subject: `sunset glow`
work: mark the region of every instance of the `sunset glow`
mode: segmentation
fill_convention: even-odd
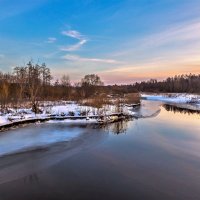
[[[2,0],[0,4],[0,70],[4,72],[11,71],[16,65],[21,66],[31,60],[41,63],[45,62],[51,69],[54,76],[59,78],[64,74],[69,75],[73,83],[77,81],[86,74],[92,73],[99,74],[106,84],[125,83],[130,83],[155,78],[161,80],[167,77],[181,74],[192,73],[196,74],[200,72],[200,1],[177,0],[149,1],[145,0],[139,1],[134,0],[118,1],[86,1],[82,0],[78,1],[44,0],[29,1],[25,0],[14,1],[14,0],[9,1]]]

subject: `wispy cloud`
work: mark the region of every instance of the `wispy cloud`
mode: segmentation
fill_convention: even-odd
[[[164,45],[169,43],[178,42],[182,42],[198,40],[200,39],[200,22],[199,20],[197,21],[193,21],[193,22],[175,25],[171,27],[170,27],[166,30],[159,33],[154,34],[145,38],[141,41],[143,44],[144,45],[159,46]]]
[[[48,53],[43,55],[44,58],[52,58],[59,53],[59,51],[55,51],[55,52]]]
[[[162,47],[162,51],[169,53],[174,50],[178,53],[184,49],[184,51],[188,51],[186,46],[191,45],[193,46],[200,42],[200,19],[198,18],[199,19],[188,21],[183,23],[179,23],[171,25],[166,27],[162,30],[160,30],[149,35],[143,36],[141,38],[133,39],[129,38],[127,42],[123,44],[122,44],[121,48],[122,50],[115,52],[113,52],[112,56],[117,56],[115,57],[124,56],[128,55],[126,56],[140,55],[148,53],[149,54],[154,51],[155,51],[159,54],[161,53],[161,49]]]
[[[106,59],[94,58],[80,57],[81,56],[67,54],[67,55],[61,57],[64,59],[69,61],[84,62],[92,62],[101,63],[114,64],[118,64],[122,62],[116,60],[110,59]]]
[[[81,40],[83,37],[80,33],[81,32],[79,32],[75,30],[71,30],[67,31],[62,31],[62,34],[73,38]]]
[[[65,46],[61,47],[60,50],[63,51],[75,51],[81,48],[81,46],[83,46],[86,42],[87,44],[88,39],[79,32],[75,30],[71,30],[67,31],[62,31],[61,34],[65,36],[66,36],[79,40],[76,44]]]
[[[53,37],[49,37],[47,41],[47,43],[55,43],[57,40],[57,38]]]
[[[85,44],[85,43],[88,41],[84,39],[82,40],[81,40],[77,43],[73,45],[70,45],[65,47],[61,47],[60,50],[65,51],[75,51],[81,48],[81,46]]]

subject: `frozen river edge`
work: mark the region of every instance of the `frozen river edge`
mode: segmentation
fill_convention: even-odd
[[[178,108],[194,111],[200,111],[200,95],[196,94],[177,93],[173,93],[151,94],[143,93],[142,95],[141,93],[141,98],[147,100],[155,101],[159,101],[165,104],[175,106]]]

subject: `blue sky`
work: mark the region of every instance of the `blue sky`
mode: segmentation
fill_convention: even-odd
[[[186,73],[200,73],[200,0],[108,0],[18,0],[0,0],[0,71],[11,71],[13,67],[23,65],[32,59],[36,62],[45,62],[51,69],[54,76],[59,78],[63,74],[69,74],[73,81],[77,81],[86,74],[91,73],[98,73],[106,83],[130,83],[151,78],[156,78],[160,79],[177,74]]]

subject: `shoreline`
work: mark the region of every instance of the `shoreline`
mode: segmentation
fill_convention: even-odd
[[[73,104],[66,104],[61,106],[59,111],[59,106],[55,106],[57,113],[53,113],[49,115],[45,114],[38,114],[34,116],[32,113],[31,118],[18,119],[14,119],[10,121],[0,124],[0,132],[6,131],[16,127],[16,128],[21,125],[26,125],[34,123],[46,122],[51,120],[55,121],[59,121],[70,120],[66,122],[81,124],[83,123],[86,124],[94,124],[99,125],[112,123],[124,120],[125,119],[131,119],[129,118],[136,119],[150,117],[158,115],[160,110],[156,110],[156,114],[154,113],[150,115],[146,116],[133,109],[138,108],[143,109],[141,104],[132,104],[124,105],[128,112],[122,113],[124,112],[116,113],[110,110],[107,110],[106,114],[97,115],[97,114],[93,115],[90,110],[89,115],[79,116],[74,109],[75,116],[70,116],[66,114],[70,112],[70,108],[68,106],[72,105],[76,110],[77,104],[71,105]],[[186,94],[181,94],[175,93],[172,95],[171,93],[161,94],[162,93],[156,94],[146,94],[141,94],[141,99],[151,101],[160,101],[165,105],[174,106],[174,107],[191,111],[195,111],[200,114],[200,95]],[[86,109],[89,107],[80,106],[79,109]],[[193,102],[190,100],[194,100],[194,96],[196,102]],[[48,108],[43,108],[46,109]],[[93,108],[88,108],[91,109]]]
[[[121,113],[115,113],[107,115],[103,115],[97,116],[98,115],[88,116],[52,116],[40,118],[25,119],[19,120],[4,124],[0,125],[0,132],[2,132],[10,129],[14,127],[16,127],[20,125],[25,125],[39,122],[46,122],[51,120],[58,121],[71,120],[71,122],[78,120],[85,120],[81,122],[83,122],[86,124],[95,124],[99,125],[112,123],[120,121],[125,119],[132,118],[136,118],[136,116],[132,115],[125,114]],[[115,118],[110,120],[100,121],[97,120],[105,117],[109,118],[112,117],[117,117]]]
[[[145,100],[154,101],[159,101],[163,103],[164,104],[174,106],[178,108],[183,109],[200,112],[200,95],[196,94],[175,93],[154,93],[150,94],[148,93],[145,93],[141,94],[141,99]]]

